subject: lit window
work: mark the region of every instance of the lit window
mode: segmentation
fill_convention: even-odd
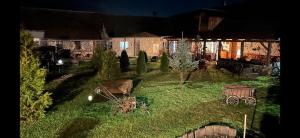
[[[126,41],[121,41],[120,44],[120,48],[121,50],[125,50],[128,49],[128,42]]]

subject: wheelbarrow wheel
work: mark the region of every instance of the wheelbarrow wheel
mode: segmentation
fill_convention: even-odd
[[[247,100],[247,104],[250,105],[255,105],[256,103],[256,99],[252,97],[248,97]]]
[[[235,96],[229,96],[226,101],[226,103],[231,105],[235,105],[239,104],[239,98]]]

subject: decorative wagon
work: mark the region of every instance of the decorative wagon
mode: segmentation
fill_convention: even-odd
[[[228,104],[235,105],[239,104],[240,99],[241,100],[244,100],[246,104],[251,105],[255,105],[256,103],[256,99],[254,94],[255,90],[255,88],[252,88],[248,86],[242,85],[225,85],[224,94],[226,97],[226,103]]]

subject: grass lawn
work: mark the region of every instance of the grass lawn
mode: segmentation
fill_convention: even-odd
[[[175,73],[162,74],[159,70],[159,63],[154,63],[148,62],[148,73],[142,76],[135,75],[135,66],[131,66],[131,71],[122,74],[122,78],[130,78],[134,80],[134,88],[131,96],[136,96],[137,100],[146,102],[149,108],[150,114],[145,113],[139,109],[126,115],[118,114],[114,116],[112,115],[110,102],[105,101],[88,103],[87,97],[101,82],[96,77],[94,73],[85,71],[89,67],[82,65],[74,68],[73,73],[79,74],[61,82],[54,81],[47,84],[47,89],[54,93],[53,95],[55,103],[53,107],[49,110],[44,118],[30,125],[21,124],[21,137],[35,138],[36,137],[101,137],[120,138],[129,137],[151,137],[174,138],[194,129],[213,123],[225,123],[240,130],[243,126],[244,113],[248,115],[248,121],[247,126],[249,131],[267,135],[271,133],[269,126],[272,126],[272,131],[275,132],[278,125],[280,109],[278,101],[278,88],[274,79],[267,77],[260,77],[255,80],[247,80],[233,76],[229,72],[216,70],[212,67],[208,67],[208,72],[198,70],[190,74],[187,81],[184,86],[184,92],[178,87],[179,76]],[[248,106],[242,103],[237,106],[226,105],[222,96],[223,90],[223,85],[232,83],[245,84],[258,88],[256,94],[258,101],[257,106]]]

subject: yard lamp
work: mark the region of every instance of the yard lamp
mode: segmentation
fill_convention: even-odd
[[[91,101],[93,100],[93,98],[91,94],[89,97],[88,95],[88,100]]]
[[[59,66],[60,65],[64,64],[63,63],[63,62],[60,58],[58,61]]]

